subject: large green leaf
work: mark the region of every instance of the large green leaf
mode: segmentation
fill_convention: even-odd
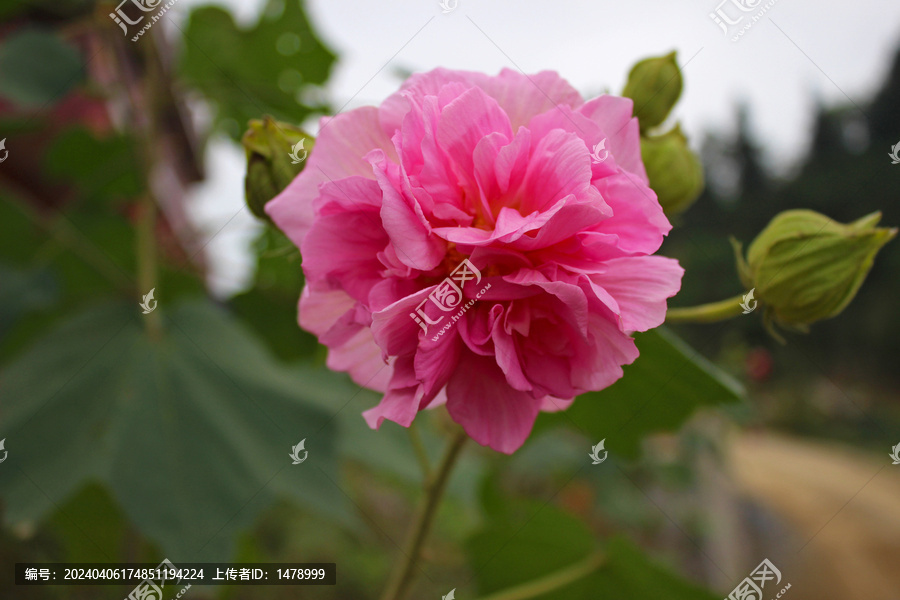
[[[233,536],[279,495],[287,495],[344,523],[353,523],[336,471],[334,448],[337,443],[332,413],[317,407],[328,400],[337,403],[352,392],[352,386],[335,387],[331,377],[297,376],[278,367],[256,341],[223,312],[203,302],[169,307],[160,302],[158,309],[164,325],[163,335],[155,341],[145,333],[139,307],[116,304],[92,309],[62,324],[0,373],[0,396],[3,400],[2,432],[9,455],[0,472],[0,488],[8,522],[19,522],[39,518],[91,481],[105,482],[130,519],[169,554],[185,560],[228,560]],[[288,453],[302,439],[309,454],[307,461],[294,466]]]
[[[232,119],[228,132],[238,140],[248,121],[269,113],[280,120],[299,123],[307,116],[318,101],[299,101],[303,91],[309,84],[322,85],[328,78],[335,56],[318,38],[309,23],[300,0],[269,0],[259,20],[252,28],[240,28],[227,11],[217,7],[202,7],[193,11],[185,31],[182,73],[216,105],[219,120]]]
[[[636,335],[640,356],[632,365],[624,367],[624,376],[612,386],[604,390],[581,395],[566,412],[543,414],[538,421],[537,428],[541,429],[555,425],[570,425],[586,433],[595,441],[606,440],[605,448],[612,453],[627,457],[638,456],[641,439],[652,432],[677,430],[699,407],[721,405],[738,401],[743,393],[740,385],[665,328]]]
[[[29,28],[9,34],[0,44],[0,95],[24,107],[39,108],[46,104],[61,99],[69,90],[83,79],[84,74],[81,57],[77,49],[61,39],[52,31],[33,28]]]
[[[710,600],[716,596],[696,585],[686,581],[651,560],[639,549],[623,538],[614,538],[603,544],[597,542],[583,522],[551,505],[546,505],[530,500],[507,500],[503,511],[492,510],[488,505],[489,523],[467,541],[466,548],[479,593],[485,595],[520,586],[557,574],[574,566],[588,564],[596,558],[595,567],[589,567],[569,584],[533,598],[537,600],[593,600],[597,598],[614,598],[618,600],[646,600],[650,598],[666,598],[672,600]],[[488,504],[496,503],[496,499],[488,499]]]
[[[84,129],[72,128],[61,133],[52,143],[45,158],[46,171],[52,180],[57,179],[75,188],[79,198],[94,201],[92,206],[97,207],[101,202],[116,199],[137,197],[143,191],[143,177],[135,155],[135,143],[125,135],[112,136],[101,139]]]

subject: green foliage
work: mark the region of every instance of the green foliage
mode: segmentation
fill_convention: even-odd
[[[584,522],[550,504],[526,500],[505,500],[501,506],[489,494],[486,507],[491,520],[466,542],[466,551],[480,594],[486,595],[528,584],[578,565],[588,565],[583,574],[567,585],[536,596],[534,600],[589,600],[606,597],[624,600],[645,600],[649,598],[666,598],[674,600],[711,600],[714,595],[684,580],[647,558],[642,551],[624,538],[615,537],[602,544],[597,541]],[[597,557],[592,567],[592,556]]]
[[[21,269],[0,262],[0,280],[3,284],[0,288],[0,338],[4,337],[13,325],[20,317],[33,312],[40,312],[47,309],[57,301],[59,293],[57,281],[49,271],[39,268]]]
[[[705,406],[716,406],[736,402],[741,398],[742,391],[739,385],[665,328],[635,335],[640,352],[639,358],[631,365],[624,367],[624,376],[612,386],[602,391],[582,394],[566,412],[543,414],[538,419],[538,428],[567,425],[584,432],[596,441],[606,439],[605,449],[618,456],[635,457],[639,454],[641,439],[652,432],[675,431],[698,409]]]
[[[331,399],[335,389],[326,373],[301,377],[277,368],[256,341],[223,313],[205,304],[160,307],[167,327],[161,340],[150,340],[143,330],[137,306],[111,305],[94,308],[64,323],[0,372],[0,394],[5,400],[4,432],[10,456],[0,476],[8,523],[35,519],[92,480],[107,484],[129,518],[146,534],[174,556],[227,560],[234,534],[249,524],[278,495],[286,495],[346,524],[354,523],[338,484],[335,455],[335,426],[329,412],[310,404],[309,398]],[[305,437],[309,460],[295,467],[288,456],[291,447]]]
[[[82,59],[77,49],[62,40],[52,31],[34,28],[28,28],[12,33],[5,38],[0,46],[0,95],[22,107],[31,108],[40,108],[61,98],[83,79]]]
[[[75,128],[64,132],[54,140],[46,156],[47,174],[52,179],[61,181],[74,186],[80,199],[97,199],[103,201],[124,198],[134,198],[143,191],[143,178],[137,158],[134,153],[135,143],[129,136],[121,135],[99,139],[85,129]]]
[[[271,114],[280,121],[300,123],[314,110],[323,107],[306,105],[300,98],[306,86],[324,84],[336,57],[318,38],[312,29],[301,3],[297,0],[269,0],[259,21],[250,29],[240,29],[229,13],[219,7],[203,7],[192,11],[185,33],[185,44],[181,67],[182,75],[216,104],[218,121],[231,120],[228,132],[238,140],[247,122],[264,114]]]
[[[297,304],[303,285],[303,276],[299,251],[282,233],[273,227],[267,227],[256,241],[257,268],[254,284],[250,289],[232,298],[229,302],[235,311],[260,337],[279,358],[287,360],[314,356],[319,348],[316,338],[297,325]]]

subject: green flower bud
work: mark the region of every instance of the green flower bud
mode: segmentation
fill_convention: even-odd
[[[676,51],[665,56],[649,58],[638,62],[631,70],[622,95],[631,98],[634,102],[634,114],[638,118],[641,132],[647,131],[663,123],[681,95],[683,84],[682,76],[676,60]]]
[[[251,120],[242,140],[247,156],[247,171],[245,182],[246,202],[252,213],[260,218],[269,219],[263,210],[266,203],[283,190],[305,166],[306,160],[315,140],[302,130],[287,123],[278,122],[268,116],[261,120]]]
[[[766,309],[767,326],[773,321],[791,329],[807,331],[810,323],[838,315],[853,299],[869,271],[879,250],[896,235],[897,229],[875,227],[882,215],[874,213],[849,224],[842,224],[811,210],[788,210],[777,215],[749,246],[746,261],[742,258],[740,244],[734,241],[740,277],[747,288],[755,288],[756,296]]]
[[[698,198],[704,187],[703,169],[699,159],[689,147],[679,125],[664,135],[641,137],[641,153],[650,183],[650,187],[656,192],[659,202],[667,215],[672,215],[685,211]]]

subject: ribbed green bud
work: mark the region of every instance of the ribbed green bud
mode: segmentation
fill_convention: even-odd
[[[634,101],[634,114],[638,118],[641,132],[647,131],[662,124],[680,97],[683,86],[682,76],[676,61],[676,51],[665,56],[649,58],[638,62],[629,73],[628,80],[622,94]]]
[[[261,120],[251,120],[242,140],[247,156],[247,173],[245,181],[246,202],[252,213],[260,218],[269,219],[263,210],[266,203],[283,190],[302,170],[306,163],[306,159],[314,143],[314,138],[299,128],[289,124],[276,121],[268,116]]]
[[[698,198],[704,187],[703,169],[699,159],[689,146],[678,124],[672,130],[662,135],[641,137],[641,153],[650,183],[650,187],[655,191],[662,207],[667,215],[673,215],[685,211]]]
[[[741,254],[740,244],[734,242],[740,276],[747,289],[755,288],[756,296],[765,307],[767,318],[789,328],[805,331],[812,322],[837,316],[853,299],[871,268],[877,252],[896,235],[897,229],[875,227],[882,215],[874,213],[849,224],[841,224],[812,210],[788,210],[777,215],[749,246],[746,261]]]

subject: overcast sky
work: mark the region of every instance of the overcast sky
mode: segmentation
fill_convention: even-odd
[[[685,92],[673,115],[694,143],[707,131],[726,133],[734,131],[736,106],[741,101],[750,106],[752,126],[770,164],[782,171],[806,151],[816,102],[863,105],[884,79],[900,37],[900,3],[896,0],[725,0],[653,0],[612,2],[605,0],[443,0],[454,9],[444,15],[438,0],[309,0],[307,6],[317,32],[340,56],[327,90],[334,106],[351,108],[380,102],[399,86],[398,70],[425,71],[439,66],[495,73],[505,66],[530,73],[546,69],[556,70],[586,96],[621,91],[631,64],[644,57],[677,50],[685,80]],[[198,192],[198,203],[216,206],[214,220],[230,218],[242,201],[239,184],[243,171],[243,154],[216,144],[212,151],[212,181]],[[231,254],[237,238],[247,238],[247,221],[238,217],[210,248]],[[245,24],[254,20],[263,0],[222,0]],[[731,26],[727,36],[709,15],[721,7],[720,15],[741,23]],[[730,38],[762,10],[763,14],[736,43]],[[181,12],[207,1],[182,0],[176,5]],[[742,2],[755,8],[743,13],[735,4]]]

